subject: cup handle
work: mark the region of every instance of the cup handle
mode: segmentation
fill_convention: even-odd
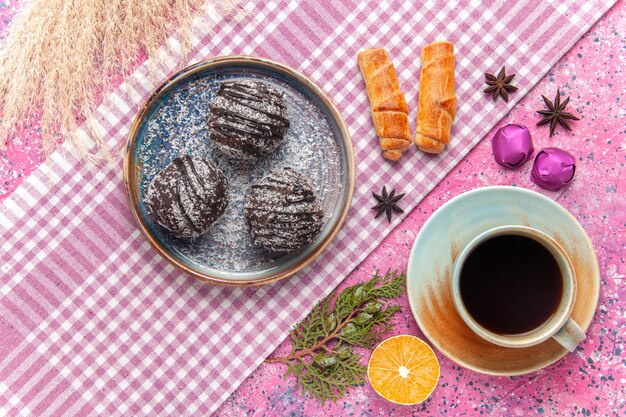
[[[577,323],[570,318],[566,322],[552,337],[562,346],[570,352],[572,352],[576,349],[577,345],[585,339],[586,335],[584,331],[580,327]]]

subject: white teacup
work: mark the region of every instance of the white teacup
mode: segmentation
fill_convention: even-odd
[[[553,238],[538,230],[524,226],[502,226],[485,231],[471,241],[458,256],[453,267],[452,286],[452,291],[454,303],[458,312],[467,325],[478,335],[489,342],[502,346],[512,348],[521,348],[536,345],[550,338],[554,339],[570,352],[575,350],[576,346],[585,338],[585,332],[570,317],[574,306],[576,291],[576,282],[570,259],[561,246]],[[479,246],[486,241],[495,237],[505,235],[517,235],[532,239],[539,243],[552,254],[558,265],[562,282],[562,291],[560,301],[554,313],[545,322],[534,329],[520,334],[500,334],[489,330],[476,321],[469,312],[463,301],[460,284],[462,267],[470,254]]]

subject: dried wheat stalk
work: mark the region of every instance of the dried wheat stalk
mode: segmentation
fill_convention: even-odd
[[[207,0],[31,0],[28,6],[15,17],[7,36],[0,46],[0,149],[6,147],[6,141],[26,126],[29,120],[39,118],[44,150],[48,154],[54,149],[61,136],[77,148],[82,155],[88,155],[87,149],[74,133],[78,123],[91,115],[102,96],[110,90],[112,77],[127,74],[135,67],[139,51],[143,51],[150,57],[157,57],[157,51],[174,31],[179,28],[183,52],[190,52],[189,27],[194,15]],[[236,0],[209,0],[223,11],[229,10]],[[106,151],[103,139],[96,137],[98,151]]]

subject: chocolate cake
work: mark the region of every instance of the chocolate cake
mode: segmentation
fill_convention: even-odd
[[[177,158],[155,176],[149,185],[147,196],[145,202],[149,213],[156,222],[179,237],[188,238],[194,237],[204,234],[224,212],[228,203],[228,184],[222,172],[207,160],[188,156]]]
[[[311,243],[321,231],[323,215],[320,203],[312,187],[306,178],[299,173],[288,168],[278,171],[274,171],[250,187],[245,198],[245,214],[247,223],[255,243],[274,253],[283,253],[295,251]]]
[[[286,108],[283,102],[283,94],[276,89],[261,82],[245,81],[243,82],[226,82],[221,85],[216,97],[210,104],[211,113],[209,119],[210,138],[223,153],[231,158],[254,160],[269,154],[279,146],[289,127]]]

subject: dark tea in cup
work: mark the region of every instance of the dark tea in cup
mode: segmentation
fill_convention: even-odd
[[[489,238],[474,248],[465,259],[460,274],[460,290],[461,298],[468,312],[478,324],[491,332],[506,335],[521,334],[534,330],[548,321],[555,313],[561,302],[563,291],[563,279],[559,265],[553,254],[541,243],[529,237],[519,235],[505,234]]]
[[[571,352],[585,337],[585,331],[571,318],[576,294],[576,277],[569,257],[558,242],[539,230],[523,225],[505,225],[486,230],[467,243],[454,261],[451,285],[453,301],[459,315],[475,334],[492,343],[508,348],[522,348],[536,345],[551,338]]]

